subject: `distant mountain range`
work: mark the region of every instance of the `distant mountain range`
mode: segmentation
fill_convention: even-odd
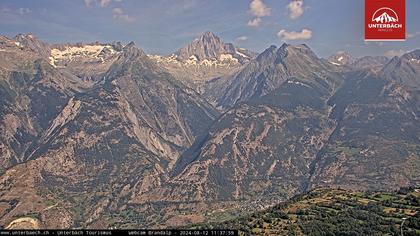
[[[344,66],[349,68],[350,69],[369,69],[374,71],[378,71],[382,69],[390,60],[391,59],[385,56],[365,56],[360,58],[356,58],[351,55],[347,52],[341,51],[343,52],[338,52],[330,56],[328,59],[329,62],[337,66]]]
[[[207,32],[169,56],[147,55],[133,43],[46,44],[30,34],[8,38],[0,35],[0,226],[7,228],[157,228],[183,226],[201,222],[220,221],[223,214],[238,215],[269,207],[299,194],[318,187],[336,187],[361,190],[388,190],[420,185],[419,166],[420,140],[420,50],[415,50],[400,57],[365,57],[356,59],[342,53],[327,59],[319,58],[306,44],[271,46],[259,54],[224,43],[211,32]]]

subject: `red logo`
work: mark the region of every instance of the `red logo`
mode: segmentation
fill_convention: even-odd
[[[405,24],[405,0],[365,0],[365,40],[376,41],[398,41],[406,39]]]

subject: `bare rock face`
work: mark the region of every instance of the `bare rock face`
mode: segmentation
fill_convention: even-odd
[[[176,54],[180,59],[185,60],[189,59],[192,56],[196,56],[197,60],[201,60],[209,58],[217,58],[220,54],[224,53],[229,54],[227,53],[232,53],[232,49],[230,45],[226,45],[217,37],[211,32],[206,32],[198,38],[194,40],[191,44],[185,47],[180,49]]]
[[[361,70],[370,70],[375,72],[379,72],[390,60],[387,56],[364,56],[359,58],[353,57],[349,52],[341,51],[334,54],[327,58],[328,62],[333,65],[339,69],[344,71]]]
[[[355,69],[368,69],[376,72],[381,70],[390,60],[388,57],[382,56],[364,56],[366,57],[362,57],[355,60],[350,66]]]
[[[50,124],[62,110],[69,100],[74,94],[87,88],[89,86],[78,80],[78,78],[72,75],[58,71],[50,65],[43,55],[35,51],[30,47],[15,44],[15,47],[12,47],[14,40],[7,39],[0,53],[6,58],[14,63],[2,63],[1,84],[0,93],[1,91],[0,112],[2,113],[0,125],[2,131],[0,135],[0,142],[2,157],[0,161],[5,169],[15,164],[23,162],[31,158],[31,154],[37,147],[38,140],[48,128]]]
[[[7,77],[4,84],[8,85],[11,80],[21,79],[20,86],[12,87],[10,94],[16,95],[8,98],[6,87],[2,86],[3,105],[4,119],[2,125],[2,145],[6,147],[1,160],[7,170],[0,179],[3,184],[0,190],[1,201],[8,205],[1,219],[3,225],[7,225],[18,215],[35,214],[34,221],[41,221],[43,227],[64,227],[85,226],[95,224],[103,215],[127,206],[127,197],[137,191],[141,193],[159,186],[183,150],[189,147],[195,140],[214,120],[218,116],[218,112],[194,91],[185,87],[152,61],[139,49],[131,43],[126,45],[105,74],[103,81],[82,88],[83,81],[63,75],[63,70],[55,67],[44,60],[41,54],[35,64],[35,74]],[[19,95],[28,100],[29,107],[23,110],[19,103]],[[16,149],[16,136],[25,150]],[[19,137],[23,131],[31,132],[32,136]],[[29,112],[30,121],[18,116]],[[22,184],[22,178],[26,178],[33,182]],[[21,157],[15,159],[14,153],[22,152]],[[38,201],[38,205],[28,206],[34,201]],[[25,190],[28,194],[18,194]],[[35,106],[36,102],[44,106]]]
[[[190,44],[180,49],[174,54],[178,56],[179,59],[183,60],[187,60],[191,58],[191,57],[195,57],[197,61],[202,61],[206,59],[218,59],[223,54],[227,55],[231,55],[236,58],[241,62],[244,60],[248,60],[251,58],[250,55],[246,55],[242,53],[238,53],[235,47],[230,43],[225,43],[220,40],[220,38],[215,35],[211,32],[208,31],[203,34],[197,38]]]
[[[117,42],[109,44],[97,43],[83,44],[82,43],[76,44],[60,44],[51,46],[51,50],[48,56],[51,65],[58,69],[75,75],[84,81],[93,83],[103,79],[104,74],[115,61],[121,53],[122,49],[121,43]]]
[[[15,37],[14,38],[15,44],[21,48],[25,48],[25,50],[28,50],[40,55],[44,56],[44,57],[48,55],[50,51],[50,45],[41,41],[34,35],[29,33],[30,34],[20,34]]]
[[[281,73],[284,80],[275,87],[267,87],[266,93],[244,98],[243,102],[237,103],[217,120],[202,139],[197,140],[178,160],[172,173],[172,177],[153,191],[135,194],[131,201],[138,204],[152,203],[158,195],[159,201],[175,204],[182,202],[208,202],[208,209],[219,209],[216,203],[225,202],[231,208],[246,209],[245,205],[268,205],[312,188],[322,186],[333,186],[357,189],[393,189],[403,186],[418,185],[418,143],[419,143],[417,90],[413,86],[419,77],[412,77],[413,73],[401,74],[401,79],[396,79],[390,74],[384,73],[389,69],[384,68],[382,73],[374,73],[370,70],[345,73],[337,73],[321,60],[311,55],[306,48],[298,47],[278,52],[277,48],[271,47],[255,59],[264,62],[280,61],[283,68],[295,68],[289,72],[294,74]],[[415,62],[412,53],[402,57],[401,66],[393,70],[404,70],[408,66],[415,68],[411,63]],[[290,50],[294,50],[295,58],[311,59],[310,63],[303,63],[296,59],[296,64],[289,64],[292,60],[288,58]],[[253,75],[263,74],[268,78],[274,70],[268,65],[266,69]],[[250,80],[243,80],[243,88],[255,77],[249,76]],[[304,68],[309,64],[312,69]],[[390,63],[386,66],[392,66],[396,64]],[[252,89],[243,91],[256,91]]]
[[[420,69],[418,61],[419,57],[419,49],[399,57],[393,58],[379,73],[355,72],[349,74],[343,87],[339,89],[329,102],[334,107],[333,114],[338,123],[337,129],[330,138],[330,142],[319,154],[319,161],[314,169],[313,186],[344,186],[349,188],[380,189],[392,188],[397,190],[400,186],[419,185],[418,170],[420,131],[418,126],[420,113],[419,104],[419,95]]]
[[[336,76],[334,70],[330,65],[316,56],[308,46],[304,45],[292,45],[284,44],[279,48],[272,46],[267,49],[259,55],[242,69],[231,77],[220,81],[215,80],[207,84],[209,87],[204,95],[208,100],[216,104],[217,107],[228,108],[245,101],[263,96],[278,88],[290,78],[296,78],[300,81],[310,81],[310,83],[317,83],[322,80],[324,81],[329,79],[333,80]]]
[[[243,62],[237,57],[246,52],[223,42],[211,33],[207,33],[179,52],[180,58],[172,58],[186,74],[190,68],[208,68],[222,74],[196,87],[188,87],[185,80],[160,59],[147,55],[133,44],[78,44],[48,45],[27,34],[14,38],[0,37],[0,179],[0,226],[6,228],[120,228],[165,227],[218,219],[221,214],[236,214],[261,209],[317,186],[334,186],[364,189],[392,188],[419,184],[419,71],[419,50],[392,59],[383,66],[375,62],[373,67],[363,68],[337,66],[317,57],[307,45],[292,45],[272,46],[256,57]],[[224,111],[221,115],[213,105]]]
[[[128,119],[133,126],[139,141],[151,148],[155,154],[161,155],[163,153],[167,157],[175,159],[179,156],[178,152],[184,148],[189,147],[198,135],[216,118],[218,113],[194,91],[185,87],[174,79],[164,70],[160,68],[143,53],[133,45],[127,45],[124,49],[123,54],[115,63],[108,72],[106,85],[110,84],[116,87],[123,97],[127,102],[124,111]]]
[[[171,55],[167,56],[149,55],[150,58],[164,67],[179,80],[201,93],[203,93],[205,89],[204,83],[212,79],[229,75],[237,71],[245,64],[251,60],[256,54],[248,50],[241,48],[236,48],[233,44],[222,42],[220,38],[211,32],[205,32],[192,42]]]
[[[413,51],[405,54],[400,57],[396,57],[392,58],[390,62],[381,70],[382,74],[387,77],[392,81],[396,82],[400,84],[406,88],[412,91],[417,90],[418,92],[420,85],[420,81],[419,77],[420,71],[420,49]]]
[[[313,174],[310,187],[319,186],[342,186],[354,189],[397,189],[401,186],[419,185],[419,180],[417,175],[418,169],[418,144],[420,140],[418,123],[419,119],[418,105],[411,93],[405,90],[403,85],[372,74],[351,74],[345,84],[329,102],[334,106],[333,116],[339,124],[324,149],[318,153],[319,159],[313,169]]]
[[[252,201],[256,195],[265,200],[272,200],[290,196],[304,189],[310,172],[310,166],[336,126],[336,121],[328,117],[331,108],[325,103],[334,93],[343,78],[333,73],[327,73],[326,66],[305,46],[293,46],[283,45],[279,50],[275,47],[271,47],[261,54],[242,71],[237,76],[231,85],[241,87],[240,91],[233,89],[236,93],[243,98],[244,102],[233,103],[234,107],[226,112],[210,129],[204,139],[199,141],[180,158],[174,171],[174,189],[181,189],[186,192],[194,192],[193,189],[202,189],[196,192],[198,199],[211,200],[225,200]],[[251,85],[258,80],[261,84],[261,90],[255,90],[256,86]],[[304,70],[304,66],[313,67],[312,71]],[[305,61],[310,63],[300,63],[299,59]],[[314,65],[320,66],[315,70]],[[251,70],[258,67],[258,71]],[[253,66],[262,63],[259,67]]]

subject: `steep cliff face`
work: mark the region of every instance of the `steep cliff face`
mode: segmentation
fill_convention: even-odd
[[[214,89],[208,89],[204,96],[221,108],[228,108],[233,106],[238,103],[243,102],[266,95],[279,87],[290,78],[296,78],[300,81],[312,81],[315,83],[331,83],[325,79],[335,79],[334,70],[330,64],[320,59],[314,54],[310,48],[305,45],[292,45],[284,44],[279,48],[271,46],[249,63],[241,70],[230,78],[226,79],[222,83],[215,81],[220,84],[214,87],[210,82],[208,86]]]
[[[107,81],[105,85],[110,84],[117,87],[120,92],[122,97],[127,101],[130,109],[125,112],[127,116],[135,125],[135,130],[139,136],[138,140],[152,149],[155,154],[163,154],[168,157],[175,159],[179,156],[179,151],[189,147],[196,137],[200,135],[218,115],[214,108],[205,101],[193,90],[185,87],[164,70],[160,68],[141,51],[132,45],[127,45],[124,49],[123,55],[116,61],[106,75]],[[168,144],[172,150],[165,150]],[[152,144],[157,140],[161,144]]]
[[[266,203],[279,201],[305,189],[309,177],[312,163],[336,127],[336,121],[328,116],[332,108],[327,105],[328,100],[344,80],[337,73],[325,71],[323,67],[317,68],[322,72],[311,74],[316,71],[297,70],[291,75],[273,71],[274,60],[281,64],[280,68],[297,68],[316,65],[324,66],[323,61],[311,54],[307,47],[284,45],[280,51],[272,47],[257,57],[253,63],[261,63],[266,66],[246,77],[237,77],[232,83],[244,89],[242,94],[245,101],[237,104],[226,112],[215,122],[204,136],[196,141],[178,160],[172,173],[172,177],[160,187],[148,192],[134,196],[133,202],[140,204],[149,203],[157,200],[174,203],[185,202],[235,202],[234,204],[248,204],[258,200]],[[268,86],[258,92],[250,83],[256,82],[262,73],[278,84]],[[311,59],[311,64],[289,64],[295,58]],[[247,97],[246,92],[255,93]],[[249,71],[248,66],[244,70]],[[285,59],[289,56],[294,58]],[[275,77],[280,75],[284,78]]]
[[[307,45],[284,45],[279,48],[272,46],[256,57],[239,66],[236,73],[207,81],[201,94],[186,86],[166,67],[131,43],[123,47],[117,44],[47,45],[27,35],[11,39],[0,36],[0,76],[0,226],[14,228],[27,225],[40,228],[108,227],[131,228],[181,225],[218,218],[224,211],[234,214],[266,207],[317,186],[333,186],[368,189],[389,188],[419,184],[419,77],[419,50],[392,59],[380,70],[378,62],[368,69],[337,66],[317,57]],[[219,47],[190,47],[185,53],[196,51],[200,57],[212,57],[214,53],[239,51],[212,38],[201,40],[203,45],[220,43]],[[220,114],[205,98],[225,112]]]
[[[77,91],[67,87],[62,90],[43,90],[34,94],[24,91],[24,96],[29,95],[30,102],[42,104],[31,117],[39,117],[33,138],[26,141],[31,143],[27,158],[12,163],[14,167],[8,169],[1,177],[1,200],[7,207],[1,219],[2,225],[7,225],[12,219],[29,211],[43,219],[41,223],[48,227],[86,226],[94,223],[103,215],[127,206],[127,198],[132,194],[145,192],[160,185],[182,151],[191,145],[195,140],[213,121],[219,114],[194,91],[185,87],[152,61],[139,49],[133,44],[128,44],[105,74],[103,80],[96,84]],[[66,77],[58,77],[62,74],[54,67],[44,62],[35,80],[53,87],[57,83],[61,86],[72,81]],[[10,127],[8,132],[2,132],[3,135],[18,135],[18,128]],[[11,123],[12,115],[8,115],[3,127]],[[44,112],[50,102],[54,109]],[[58,221],[61,214],[66,220]],[[29,194],[19,194],[26,190]],[[5,142],[11,139],[4,137]],[[15,151],[12,146],[8,150]],[[57,99],[52,98],[57,93]],[[37,204],[30,205],[36,200]],[[55,203],[49,206],[50,201]]]
[[[229,57],[229,55],[232,60],[236,59],[236,61],[242,64],[248,61],[252,58],[253,55],[254,54],[246,50],[236,49],[234,45],[230,43],[226,43],[222,42],[220,38],[211,32],[207,31],[201,35],[192,42],[174,53],[179,59],[184,61],[194,59],[200,62],[206,59],[221,59]]]
[[[384,68],[382,73],[360,70],[339,75],[333,70],[326,70],[322,73],[309,75],[307,69],[299,76],[285,76],[285,81],[265,95],[255,95],[227,110],[212,126],[204,137],[196,142],[178,159],[171,179],[155,190],[135,195],[132,201],[141,204],[153,202],[159,195],[159,201],[176,203],[185,202],[199,202],[218,203],[222,202],[244,209],[246,204],[258,205],[257,201],[269,204],[318,186],[335,186],[362,189],[386,189],[420,184],[417,176],[419,151],[418,118],[415,83],[408,78],[417,80],[409,76],[395,80]],[[273,60],[274,54],[267,50],[255,60]],[[268,66],[267,70],[256,74],[272,73]],[[296,67],[305,66],[297,62]],[[323,61],[313,62],[322,65]],[[298,59],[306,55],[297,55]],[[316,71],[323,71],[321,66]],[[415,61],[410,57],[409,62]],[[295,74],[300,70],[293,70]]]
[[[256,54],[246,49],[236,47],[230,43],[225,43],[217,36],[211,32],[205,32],[190,43],[176,52],[168,56],[150,55],[150,58],[164,67],[179,80],[201,93],[205,92],[207,88],[204,84],[208,81],[213,79],[230,75],[237,71],[256,56]]]
[[[417,62],[419,55],[418,50],[393,59],[378,74],[366,73],[349,73],[345,84],[328,103],[334,107],[333,117],[338,121],[338,125],[325,148],[319,154],[319,161],[313,169],[313,186],[326,185],[344,186],[350,188],[378,189],[391,188],[396,189],[400,186],[418,185],[420,180],[417,173],[419,169],[419,145],[420,140],[419,117],[419,96],[420,68]]]
[[[365,56],[355,60],[350,66],[351,67],[355,69],[369,69],[376,72],[382,70],[382,68],[391,60],[387,57],[383,56]]]
[[[302,83],[294,79],[290,79],[279,88],[264,96],[236,106],[224,114],[212,127],[205,138],[201,140],[181,157],[177,163],[174,181],[176,188],[188,192],[194,192],[193,189],[202,189],[196,192],[198,200],[253,200],[257,195],[259,199],[279,199],[291,196],[303,189],[309,176],[310,165],[316,158],[317,153],[324,145],[335,128],[336,121],[328,117],[330,110],[325,101],[332,94],[327,92],[330,88],[326,88],[322,91],[312,85]]]
[[[59,71],[50,65],[45,57],[46,44],[37,41],[36,37],[30,35],[22,36],[17,37],[18,41],[6,38],[2,38],[0,54],[4,60],[1,60],[0,79],[0,112],[1,114],[0,125],[2,131],[0,134],[0,153],[2,158],[0,160],[3,170],[13,165],[30,159],[33,151],[36,147],[38,140],[48,128],[50,124],[61,111],[73,95],[89,87],[89,85],[79,80],[76,76],[63,72]],[[29,41],[22,41],[25,39]]]

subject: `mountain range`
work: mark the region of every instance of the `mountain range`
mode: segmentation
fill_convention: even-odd
[[[271,46],[259,54],[223,42],[211,32],[205,32],[191,43],[168,56],[148,55],[133,43],[46,44],[30,33],[10,38],[0,35],[0,226],[6,228],[162,228],[188,225],[192,223],[220,221],[220,214],[235,216],[272,206],[296,195],[318,187],[338,187],[357,190],[389,190],[420,185],[420,125],[420,49],[395,58],[367,57],[355,59],[350,56],[339,55],[328,59],[319,58],[307,44]]]

